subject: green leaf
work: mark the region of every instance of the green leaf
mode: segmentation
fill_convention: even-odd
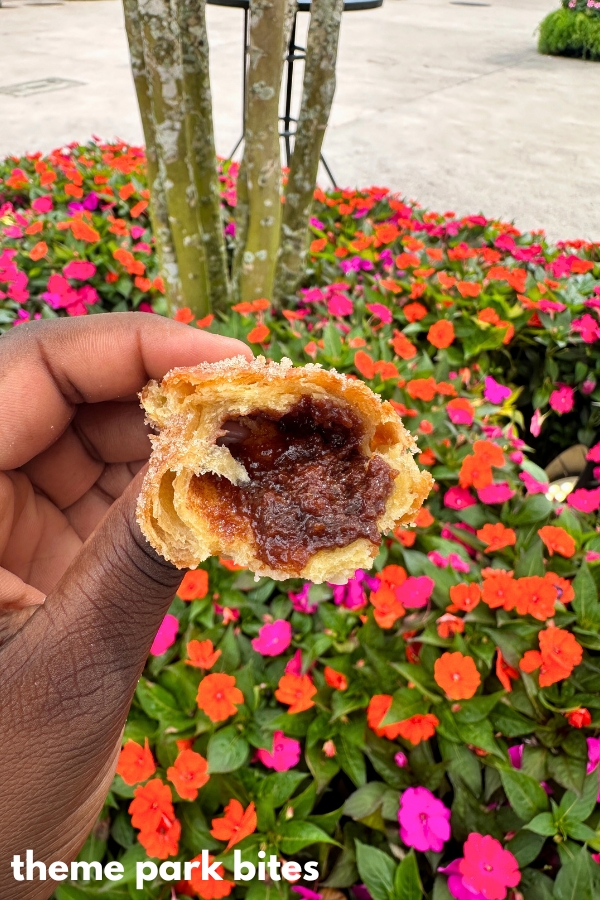
[[[326,326],[323,331],[324,350],[326,355],[333,359],[337,359],[340,357],[342,349],[341,337],[339,332],[334,323],[330,321]]]
[[[591,814],[594,810],[596,805],[599,790],[598,779],[598,769],[586,776],[581,794],[577,795],[574,791],[569,790],[564,794],[559,807],[559,812],[562,817],[567,818],[572,821],[584,822]]]
[[[508,843],[506,847],[517,859],[520,868],[527,866],[537,858],[545,842],[546,836],[527,830],[520,830]]]
[[[460,702],[460,708],[454,714],[456,721],[462,724],[475,723],[487,718],[491,712],[504,695],[504,691],[500,691],[495,693],[466,700]]]
[[[138,683],[136,690],[136,696],[142,708],[147,715],[154,719],[160,719],[166,715],[170,715],[174,712],[181,714],[181,710],[174,696],[168,691],[159,685],[142,677]]]
[[[551,813],[548,812],[542,813],[533,818],[525,827],[526,829],[535,833],[536,834],[546,836],[554,836],[557,832],[557,828],[555,824],[554,819]]]
[[[518,816],[525,822],[529,822],[539,814],[545,812],[549,807],[548,796],[540,784],[532,777],[516,769],[501,769],[500,774],[503,786],[510,804]]]
[[[600,604],[598,600],[598,593],[595,582],[591,574],[587,563],[583,562],[577,574],[572,583],[575,593],[575,598],[573,602],[573,607],[579,623],[583,628],[595,630],[600,623]]]
[[[423,890],[421,882],[416,858],[414,852],[411,850],[400,863],[396,869],[394,877],[394,900],[420,900],[423,896]]]
[[[362,819],[372,813],[381,806],[386,790],[386,785],[381,782],[369,782],[357,790],[348,797],[344,804],[343,809],[344,814],[356,820]]]
[[[212,735],[208,743],[207,756],[210,774],[231,772],[237,770],[246,763],[249,755],[249,746],[247,741],[239,734],[234,726],[224,728]]]
[[[293,855],[309,845],[317,843],[326,843],[341,846],[322,829],[312,823],[292,820],[279,826],[278,840],[280,849],[282,853]]]
[[[366,845],[355,839],[357,867],[361,878],[374,900],[392,900],[394,892],[395,863],[389,855],[374,847]]]
[[[525,553],[522,551],[514,569],[515,578],[519,578],[536,575],[543,576],[545,572],[543,550],[543,546],[541,541],[538,537],[531,546]]]
[[[365,784],[367,779],[365,759],[363,753],[359,747],[347,738],[343,731],[336,736],[337,750],[337,758],[341,768],[351,779],[356,786],[359,787]]]
[[[508,517],[509,523],[513,526],[519,526],[536,524],[545,520],[549,517],[553,509],[552,503],[546,498],[544,494],[537,494],[527,497],[520,509],[515,515]]]
[[[547,760],[548,772],[551,777],[564,787],[572,790],[579,795],[582,791],[586,774],[586,759],[576,758],[563,753],[556,755],[549,755]]]
[[[578,855],[564,863],[559,870],[554,887],[554,897],[558,900],[594,900],[597,877],[597,866],[584,846]]]
[[[308,773],[304,773],[292,770],[283,772],[276,772],[263,777],[260,784],[259,796],[264,799],[269,801],[275,809],[284,804],[294,792],[302,781],[308,777]]]
[[[402,687],[393,694],[392,704],[380,724],[379,727],[397,723],[418,714],[425,714],[429,708],[420,691],[413,688]]]

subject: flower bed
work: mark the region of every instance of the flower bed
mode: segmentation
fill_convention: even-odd
[[[81,858],[122,860],[127,878],[114,886],[59,886],[56,898],[170,898],[172,885],[161,878],[137,892],[132,881],[136,860],[194,859],[203,847],[223,863],[225,883],[178,883],[176,896],[289,896],[287,882],[232,884],[233,849],[255,864],[259,850],[300,861],[318,860],[321,878],[296,889],[305,900],[323,900],[364,899],[502,900],[594,897],[600,875],[600,808],[597,804],[600,720],[599,489],[579,489],[563,505],[549,499],[543,463],[576,439],[588,445],[590,463],[600,463],[597,443],[599,246],[578,241],[550,246],[541,235],[522,235],[507,223],[424,211],[381,188],[316,194],[310,272],[296,302],[276,311],[266,300],[239,306],[223,321],[209,317],[196,325],[247,339],[268,356],[317,361],[363,379],[396,407],[420,444],[419,463],[432,471],[437,483],[415,526],[385,538],[373,571],[360,573],[345,587],[261,580],[214,559],[185,578],[154,645],[128,721],[125,746],[103,815]],[[165,310],[148,221],[141,151],[122,145],[97,145],[7,162],[0,166],[3,240],[0,258],[0,312],[4,329],[31,318],[135,308]],[[225,229],[232,239],[235,169],[223,168]],[[184,309],[176,316],[194,325]]]
[[[588,59],[596,61],[600,60],[600,2],[596,0],[562,0],[562,8],[549,14],[541,23],[538,46],[539,52],[552,55],[560,55]]]

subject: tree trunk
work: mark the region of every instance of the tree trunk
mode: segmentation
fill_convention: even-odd
[[[195,315],[204,316],[209,310],[208,283],[204,250],[195,185],[192,177],[186,129],[183,84],[183,70],[177,18],[168,0],[138,0],[143,27],[143,48],[151,94],[155,136],[160,178],[164,187],[169,220],[177,261],[177,273],[165,273],[180,282],[182,305],[189,307]]]
[[[187,129],[191,165],[196,191],[205,252],[211,305],[214,309],[228,307],[230,289],[221,208],[220,190],[215,149],[209,67],[209,51],[205,12],[205,0],[176,0],[181,41]]]
[[[167,303],[171,310],[183,305],[179,280],[177,276],[177,263],[168,216],[165,192],[159,173],[151,95],[143,49],[142,25],[136,0],[124,0],[124,11],[133,78],[139,106],[146,147],[147,171],[148,186],[150,190],[150,214],[153,234],[155,239],[160,268],[164,278]]]
[[[279,126],[279,102],[284,56],[284,35],[289,5],[281,0],[250,0],[250,57],[244,154],[240,175],[244,180],[240,186],[242,195],[247,191],[248,205],[246,234],[240,233],[238,240],[243,242],[239,280],[239,300],[250,301],[263,297],[272,298],[281,220],[281,168]],[[240,206],[240,217],[245,213]]]
[[[335,73],[339,34],[344,0],[313,0],[308,36],[302,100],[286,192],[282,219],[280,249],[277,264],[275,294],[278,298],[294,294],[301,280],[305,268],[309,238],[309,223],[323,139],[330,113],[336,84]]]

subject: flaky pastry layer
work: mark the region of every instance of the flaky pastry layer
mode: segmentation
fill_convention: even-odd
[[[429,473],[420,471],[412,457],[418,448],[392,406],[373,393],[363,382],[313,364],[295,368],[287,358],[278,363],[259,357],[248,363],[242,356],[221,362],[171,370],[160,383],[151,380],[140,395],[149,422],[160,430],[152,439],[153,449],[137,508],[137,521],[150,544],[165,558],[179,567],[195,567],[210,556],[219,555],[259,575],[281,580],[296,576],[314,582],[344,583],[360,568],[370,568],[379,548],[363,537],[342,548],[321,549],[314,553],[299,572],[271,567],[257,557],[257,545],[249,522],[239,521],[233,529],[217,527],[218,500],[210,483],[194,477],[210,473],[224,477],[237,486],[250,482],[246,470],[217,439],[224,434],[222,424],[228,420],[266,412],[274,416],[286,414],[305,396],[330,399],[350,408],[362,424],[361,454],[368,458],[378,453],[396,474],[384,511],[376,523],[381,534],[401,525],[411,524],[434,483]],[[207,513],[212,502],[214,507],[212,516]],[[203,497],[198,500],[198,483]]]

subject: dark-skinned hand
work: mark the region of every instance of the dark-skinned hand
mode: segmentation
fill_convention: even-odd
[[[156,315],[121,313],[21,325],[0,339],[0,762],[0,897],[12,900],[46,900],[57,886],[53,881],[15,882],[10,864],[12,857],[33,849],[36,861],[72,861],[95,823],[114,774],[125,720],[152,641],[184,574],[154,554],[135,522],[135,504],[150,446],[137,394],[150,378],[160,378],[170,369],[252,352],[237,340],[210,335]]]

